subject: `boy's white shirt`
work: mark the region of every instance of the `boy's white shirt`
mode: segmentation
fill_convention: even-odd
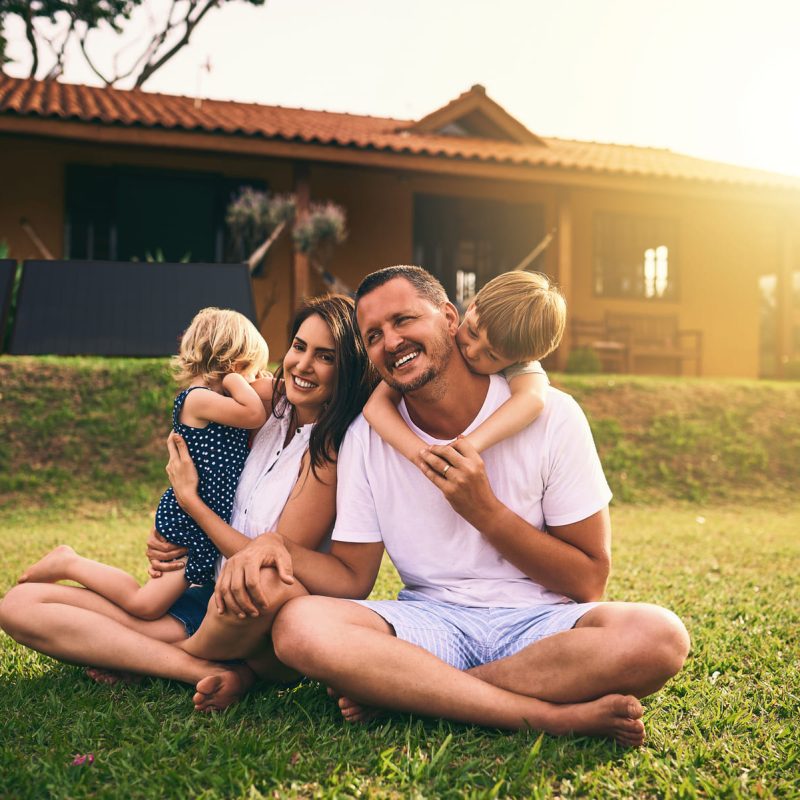
[[[383,542],[406,587],[435,599],[476,607],[520,607],[570,601],[563,595],[546,590],[511,564],[450,506],[440,491],[411,463],[389,445],[359,416],[348,431],[338,456],[337,519],[332,539],[349,542]],[[605,507],[611,498],[585,415],[571,397],[550,387],[544,412],[528,428],[490,448],[482,454],[490,484],[499,500],[535,527],[570,524],[588,517]],[[511,395],[506,380],[502,376],[492,375],[484,404],[464,435],[482,423]],[[409,428],[427,443],[442,445],[412,423],[403,401],[398,408]]]

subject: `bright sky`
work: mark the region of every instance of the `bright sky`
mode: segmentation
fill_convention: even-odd
[[[208,97],[416,119],[446,103],[476,82],[485,85],[489,95],[538,135],[662,147],[705,158],[800,175],[800,3],[795,0],[612,0],[308,0],[268,0],[263,8],[236,1],[209,15],[197,29],[191,44],[146,84],[147,90]],[[74,58],[64,76],[70,82],[97,83],[97,79]],[[114,35],[98,33],[92,49],[109,57],[120,46]],[[10,55],[25,55],[24,39],[18,28],[9,27]],[[144,28],[147,13],[138,12],[131,28]],[[150,8],[167,9],[168,0],[150,0]],[[208,75],[199,68],[210,55],[213,70]],[[25,74],[19,66],[7,69],[12,74]]]

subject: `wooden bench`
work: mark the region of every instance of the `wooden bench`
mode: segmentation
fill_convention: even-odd
[[[573,318],[570,327],[571,338],[570,347],[572,351],[581,348],[587,348],[593,351],[598,357],[604,371],[617,372],[627,372],[629,367],[628,350],[628,331],[614,332],[609,331],[605,321],[592,321]]]
[[[605,371],[636,372],[637,360],[650,358],[674,361],[677,366],[677,373],[682,374],[684,361],[693,361],[696,375],[701,375],[702,333],[698,330],[679,330],[677,316],[642,315],[607,312],[604,320],[592,321],[573,318],[571,324],[571,349],[586,347],[596,352]]]
[[[677,316],[630,314],[615,312],[607,312],[605,320],[607,330],[623,337],[627,351],[627,372],[635,372],[637,359],[661,359],[674,361],[678,365],[677,374],[683,374],[683,363],[687,361],[693,362],[696,375],[700,376],[702,369],[702,331],[679,329]]]

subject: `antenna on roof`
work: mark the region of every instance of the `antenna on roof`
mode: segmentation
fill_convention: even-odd
[[[199,110],[202,105],[202,84],[203,72],[210,74],[212,70],[212,65],[210,53],[206,57],[205,61],[198,66],[197,75],[197,80],[196,95],[194,101],[194,108]]]

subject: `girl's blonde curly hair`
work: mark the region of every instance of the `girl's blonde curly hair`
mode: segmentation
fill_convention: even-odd
[[[228,373],[254,371],[257,377],[263,377],[267,372],[269,353],[267,344],[257,329],[244,315],[232,310],[209,307],[198,312],[183,335],[178,353],[171,361],[176,382],[183,388],[201,376],[207,384],[218,382]]]

